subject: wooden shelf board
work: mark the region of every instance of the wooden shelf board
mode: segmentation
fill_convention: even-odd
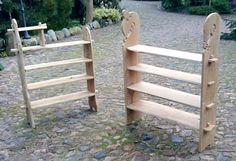
[[[25,70],[27,71],[29,70],[38,69],[52,67],[64,65],[74,64],[79,63],[88,62],[92,62],[92,59],[82,58],[79,58],[75,59],[71,59],[59,61],[52,62],[46,63],[37,64],[33,65],[25,66]]]
[[[31,103],[32,109],[34,109],[47,106],[60,103],[70,101],[81,99],[81,98],[94,96],[96,94],[86,91],[84,92],[80,92],[74,93],[63,95],[47,98],[39,100],[33,101]]]
[[[200,96],[191,94],[184,92],[168,88],[164,87],[141,81],[142,82],[137,83],[127,87],[129,89],[135,91],[144,93],[162,98],[180,103],[200,108]]]
[[[197,84],[201,84],[201,77],[200,75],[188,73],[174,70],[172,70],[164,68],[157,67],[145,64],[139,64],[137,65],[128,67],[129,70],[145,73],[154,74],[170,78],[175,79],[192,83]]]
[[[155,47],[143,45],[137,45],[129,47],[127,49],[134,52],[145,53],[153,54],[163,56],[177,58],[181,59],[185,59],[195,61],[201,62],[202,60],[202,54],[193,53],[189,52],[174,50],[162,48]]]
[[[141,100],[136,102],[135,102],[132,104],[127,106],[127,108],[132,110],[141,112],[157,116],[163,118],[178,122],[191,127],[196,128],[194,129],[199,129],[200,121],[200,116],[195,114],[190,113],[183,111],[167,106],[152,102],[148,101]]]
[[[22,48],[23,52],[28,51],[34,51],[44,49],[48,49],[62,47],[67,47],[71,46],[80,45],[90,44],[92,42],[88,41],[87,41],[82,40],[78,41],[64,42],[51,44],[47,44],[44,46],[34,46],[24,47]],[[16,52],[19,50],[17,49],[12,49],[11,52]]]
[[[40,30],[47,29],[47,25],[46,24],[42,24],[38,26],[23,27],[18,28],[18,30],[19,32],[24,31],[38,30]],[[14,31],[14,29],[9,29],[6,31]]]
[[[75,75],[64,77],[48,80],[34,83],[31,83],[27,85],[28,89],[31,90],[37,89],[50,86],[58,85],[62,84],[69,83],[81,80],[85,80],[92,79],[95,77],[84,74],[80,74],[82,75]]]

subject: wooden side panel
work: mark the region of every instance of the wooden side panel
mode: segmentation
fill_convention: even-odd
[[[31,106],[29,94],[27,88],[26,76],[24,68],[24,57],[22,47],[21,41],[18,29],[18,27],[17,23],[15,19],[13,19],[12,22],[12,28],[14,31],[14,36],[16,43],[16,45],[18,49],[17,57],[19,72],[21,81],[22,89],[24,100],[25,106],[26,108],[27,120],[34,129],[35,127]]]
[[[141,57],[139,53],[136,53],[128,50],[127,48],[131,46],[137,45],[138,43],[140,28],[140,22],[138,14],[134,12],[130,12],[124,11],[123,14],[122,28],[123,38],[123,44],[122,48],[123,52],[123,60],[124,80],[124,88],[125,102],[125,106],[127,113],[127,123],[131,123],[133,121],[138,119],[142,116],[141,112],[129,109],[127,107],[134,102],[138,101],[142,98],[142,94],[128,89],[127,87],[131,85],[140,81],[141,79],[141,73],[134,71],[128,70],[129,67],[141,63]]]
[[[216,121],[216,106],[217,100],[218,78],[218,48],[220,36],[220,17],[217,13],[213,13],[208,16],[205,22],[204,27],[204,49],[203,53],[202,72],[202,91],[201,96],[200,129],[199,147],[199,151],[203,151],[206,147],[214,142],[214,138]]]
[[[86,27],[84,27],[83,30],[83,40],[88,41],[91,43],[89,44],[85,44],[84,47],[84,57],[89,59],[93,59],[93,55],[92,42],[90,30]],[[93,76],[93,79],[91,79],[87,80],[87,88],[89,92],[95,93],[95,87],[94,70],[93,61],[91,62],[86,63],[86,71],[87,75]],[[87,99],[89,99],[89,104],[90,108],[95,110],[96,112],[97,110],[96,96],[94,95],[95,96],[91,96]]]

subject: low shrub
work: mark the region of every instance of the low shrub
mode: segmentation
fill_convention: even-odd
[[[171,10],[175,8],[183,6],[182,5],[182,0],[162,0],[161,4],[162,8],[166,9],[167,10]]]
[[[0,58],[3,58],[8,56],[7,52],[4,50],[5,51],[0,51]]]
[[[221,39],[230,40],[235,40],[236,42],[236,20],[226,20],[225,19],[226,23],[227,28],[232,32],[228,33],[224,33],[221,35]]]
[[[121,0],[93,0],[94,5],[95,7],[99,7],[114,8],[119,9],[119,1]]]
[[[218,11],[220,13],[226,14],[231,12],[231,6],[229,1],[227,0],[214,0],[212,3],[212,7]]]
[[[73,4],[74,6],[73,0],[62,0],[64,1],[58,0],[47,0],[45,1],[41,1],[37,2],[37,6],[36,4],[33,8],[30,8],[26,9],[26,14],[27,18],[28,26],[35,25],[40,21],[43,22],[47,23],[48,27],[49,28],[56,29],[60,29],[67,26],[69,23],[71,19],[70,20],[70,16],[72,12]]]
[[[213,7],[205,6],[196,6],[192,7],[188,7],[190,8],[188,10],[190,14],[203,15],[207,15],[211,13],[216,12],[216,11]]]
[[[0,37],[4,38],[2,37],[4,37],[7,30],[7,29],[11,28],[11,26],[10,21],[2,21],[0,27]]]
[[[121,20],[121,12],[120,14],[119,10],[110,8],[106,8],[102,7],[104,8],[96,8],[94,11],[94,20],[96,20],[100,22],[105,19],[110,19],[114,22],[117,22]]]

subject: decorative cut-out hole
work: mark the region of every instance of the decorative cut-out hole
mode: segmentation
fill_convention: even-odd
[[[213,24],[212,29],[213,32],[217,31],[216,30],[216,24]]]

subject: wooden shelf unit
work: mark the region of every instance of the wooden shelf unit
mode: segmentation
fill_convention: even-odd
[[[161,118],[172,120],[199,130],[199,151],[203,151],[206,147],[214,142],[214,138],[216,123],[217,85],[218,87],[218,49],[220,30],[220,16],[216,13],[210,14],[206,19],[203,30],[204,34],[204,46],[202,54],[188,52],[161,48],[138,44],[140,28],[140,21],[137,13],[124,11],[122,24],[123,42],[123,58],[125,103],[127,114],[127,124],[140,118],[144,112],[145,113],[157,116]],[[202,70],[201,75],[163,68],[158,67],[142,63],[142,54],[150,54],[178,59],[182,59],[202,63]],[[173,89],[142,81],[142,73],[152,74],[186,82],[200,85],[201,91],[201,95],[195,95]],[[154,102],[143,100],[143,94],[147,94],[168,100],[195,107],[200,108],[200,115],[190,113]]]
[[[50,44],[46,44],[44,34],[44,29],[47,29],[47,25],[39,23],[39,25],[37,26],[26,27],[22,28],[18,28],[18,24],[14,18],[12,21],[12,29],[8,29],[9,32],[13,32],[14,38],[15,49],[10,50],[13,52],[16,52],[19,70],[25,106],[27,118],[28,123],[35,129],[35,122],[34,124],[33,114],[32,110],[39,108],[56,104],[69,101],[77,100],[88,96],[88,102],[91,109],[97,112],[97,106],[95,92],[94,67],[93,69],[92,43],[90,31],[87,27],[83,27],[83,40],[77,41],[58,43]],[[70,46],[74,46],[76,45],[83,45],[84,54],[84,58],[80,58],[50,62],[46,63],[36,64],[25,66],[24,59],[24,51],[33,51],[43,49],[47,49],[63,47]],[[26,78],[26,72],[33,70],[59,66],[72,64],[76,64],[79,63],[84,63],[86,67],[86,72],[85,74],[66,76],[67,77],[56,78],[39,82],[29,83],[28,85]],[[29,93],[29,90],[33,90],[42,88],[80,81],[81,80],[87,80],[87,90],[85,91],[56,96],[39,100],[31,101]],[[28,31],[30,30],[38,30],[40,41],[39,39],[40,45],[36,46],[23,47],[22,44],[19,33],[21,31]]]

